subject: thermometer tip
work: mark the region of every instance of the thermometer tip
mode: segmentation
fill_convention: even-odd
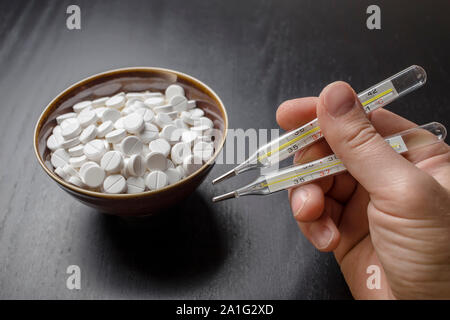
[[[212,181],[212,184],[215,184],[220,182],[231,177],[236,175],[236,172],[233,170],[231,170],[226,173],[220,176]]]
[[[212,199],[213,202],[217,202],[233,198],[236,198],[236,194],[233,190],[232,192],[226,193],[225,194],[214,197]]]

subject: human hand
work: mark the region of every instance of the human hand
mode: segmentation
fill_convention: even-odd
[[[335,152],[346,166],[348,172],[289,190],[289,197],[294,216],[303,234],[321,251],[333,251],[354,297],[364,299],[450,299],[450,147],[443,142],[409,152],[405,158],[397,153],[381,138],[416,126],[411,122],[382,108],[372,112],[369,121],[353,89],[345,82],[336,82],[327,86],[318,97],[303,98],[286,101],[277,109],[277,120],[281,127],[288,130],[298,127],[317,117],[325,139],[296,154],[294,163],[304,163]],[[367,276],[366,270],[369,265],[377,265],[381,270],[381,290],[369,290],[366,285]]]

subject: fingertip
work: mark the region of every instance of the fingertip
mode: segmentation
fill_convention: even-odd
[[[280,127],[286,130],[290,130],[306,123],[312,120],[316,117],[315,110],[316,112],[316,106],[318,99],[317,97],[306,97],[284,101],[278,108],[276,112],[276,120]]]
[[[309,241],[321,252],[329,252],[335,250],[339,244],[340,238],[340,234],[336,226],[330,217],[326,216],[316,221],[309,223],[306,227],[304,232]]]
[[[298,187],[291,190],[290,195],[290,201],[292,210],[294,217],[297,221],[304,222],[309,222],[318,219],[321,215],[324,209],[324,195],[321,187],[315,184],[310,184]]]

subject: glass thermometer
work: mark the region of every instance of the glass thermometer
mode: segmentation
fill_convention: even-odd
[[[269,167],[295,154],[295,152],[307,147],[323,137],[317,118],[298,128],[284,134],[258,149],[254,154],[233,169],[221,176],[213,180],[213,184],[219,182],[243,172],[254,168],[265,167]],[[413,65],[362,92],[358,94],[358,98],[362,106],[367,113],[387,105],[393,101],[411,92],[424,85],[427,77],[424,69],[417,65]]]
[[[305,164],[296,165],[259,177],[251,183],[234,191],[213,198],[213,202],[219,201],[231,198],[237,198],[244,195],[265,195],[315,181],[324,177],[335,175],[346,171],[345,167],[339,158],[335,155],[331,155]],[[386,138],[386,142],[397,152],[401,154],[418,148],[426,146],[445,140],[446,134],[446,129],[442,124],[435,122],[427,124],[410,129]]]

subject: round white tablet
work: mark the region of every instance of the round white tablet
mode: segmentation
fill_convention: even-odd
[[[100,160],[103,155],[106,151],[105,145],[103,140],[96,139],[87,143],[84,147],[84,153],[89,160],[98,161]]]
[[[64,149],[61,148],[56,150],[52,153],[50,161],[55,168],[58,167],[62,167],[69,162],[70,156]]]
[[[145,180],[145,182],[147,186],[150,190],[155,190],[160,189],[164,187],[168,184],[168,178],[167,176],[164,172],[157,170],[149,173]]]
[[[130,177],[126,180],[127,186],[127,193],[137,193],[144,192],[145,190],[145,182],[143,178],[141,177]]]
[[[172,118],[168,115],[165,113],[158,113],[155,118],[155,121],[157,125],[161,128],[165,127],[164,126],[172,123]]]
[[[47,140],[47,146],[51,151],[55,151],[56,149],[60,148],[62,143],[64,142],[64,138],[61,135],[57,134],[51,134]]]
[[[151,108],[153,108],[160,105],[164,103],[164,98],[162,97],[148,97],[144,102],[145,105]]]
[[[120,171],[123,165],[123,158],[121,153],[117,151],[107,151],[102,157],[100,163],[101,167],[108,173],[115,173]]]
[[[171,84],[173,85],[168,86],[165,91],[166,99],[170,100],[172,97],[177,95],[180,96],[184,96],[185,94],[183,87],[180,87],[182,86],[175,84]]]
[[[147,108],[137,108],[135,112],[140,115],[142,116],[144,122],[150,122],[154,119],[154,115],[153,111]]]
[[[162,129],[159,135],[160,135],[160,137],[165,139],[168,140],[172,140],[172,136],[177,129],[178,129],[175,125],[171,124],[167,125],[165,125]],[[173,138],[175,139],[175,134]]]
[[[185,172],[186,175],[189,175],[201,168],[202,164],[202,159],[197,156],[193,155],[190,155],[184,159],[183,162],[183,168]]]
[[[165,172],[168,178],[168,182],[169,184],[173,184],[179,181],[182,177],[180,173],[177,169],[173,168],[168,168]]]
[[[90,166],[85,169],[81,174],[83,182],[88,186],[94,188],[98,187],[103,183],[105,176],[105,171],[97,165],[98,166]]]
[[[62,167],[62,168],[64,171],[66,175],[71,176],[78,176],[78,173],[76,169],[71,164],[67,164]]]
[[[72,147],[76,146],[80,144],[79,138],[77,137],[74,138],[66,140],[63,141],[61,145],[62,148],[68,149]]]
[[[129,136],[125,138],[121,141],[120,147],[121,151],[126,155],[131,156],[129,155],[139,154],[141,153],[143,145],[139,138],[135,136]]]
[[[171,157],[172,161],[176,164],[182,164],[184,159],[185,158],[190,155],[191,155],[191,149],[189,144],[182,142],[178,143],[177,143],[172,147],[171,152]]]
[[[77,119],[75,118],[65,119],[61,124],[61,134],[64,138],[65,139],[71,139],[79,135],[82,129]]]
[[[194,118],[199,119],[199,118],[204,116],[204,111],[202,109],[198,108],[193,108],[195,109],[190,110],[191,117]]]
[[[153,111],[158,114],[159,113],[169,113],[173,111],[174,110],[172,105],[168,104],[159,106],[153,108]]]
[[[58,176],[65,180],[69,180],[68,179],[70,176],[65,173],[62,167],[57,167],[54,171]]]
[[[84,153],[83,148],[84,150],[84,145],[80,144],[78,145],[77,145],[68,149],[68,152],[71,157],[74,157],[83,155]]]
[[[98,134],[97,127],[93,124],[91,124],[82,131],[79,138],[80,142],[84,144],[96,138],[97,134]]]
[[[84,187],[84,184],[81,179],[77,176],[70,176],[70,179],[69,177],[68,182],[76,186],[81,188]]]
[[[89,167],[94,166],[98,166],[98,164],[97,163],[92,161],[87,161],[89,162],[86,162],[80,167],[79,172],[80,176],[83,176],[83,172]]]
[[[70,165],[77,168],[81,167],[87,160],[87,157],[84,155],[80,155],[82,156],[75,157],[71,157],[69,160]]]
[[[126,98],[125,99],[125,95],[119,94],[108,99],[105,103],[106,106],[110,108],[120,109],[120,108],[124,106]]]
[[[203,117],[196,118],[194,121],[194,126],[206,126],[210,128],[213,128],[214,125],[212,120],[206,117],[202,116]]]
[[[117,174],[113,175],[107,176],[103,183],[103,188],[106,193],[117,194],[124,192],[126,190],[127,184],[125,179],[121,174]]]
[[[187,144],[192,145],[193,141],[197,138],[198,134],[192,131],[186,131],[182,133],[182,141]]]
[[[79,113],[83,110],[87,108],[92,107],[92,105],[91,101],[82,101],[77,103],[73,106],[73,110],[77,113]]]
[[[77,118],[81,126],[82,127],[86,127],[96,122],[97,120],[97,113],[93,110],[88,110],[80,113]]]
[[[106,141],[107,141],[114,144],[119,142],[123,140],[126,136],[126,131],[123,129],[116,129],[106,134],[105,137]]]
[[[128,159],[127,166],[127,172],[134,176],[141,176],[145,173],[146,169],[146,163],[144,162],[144,158],[140,155],[133,155]]]
[[[96,112],[97,117],[97,121],[101,120],[103,116],[103,113],[107,110],[109,109],[105,107],[99,107],[93,110]]]
[[[192,117],[191,113],[187,111],[182,111],[180,115],[180,118],[186,123],[190,125],[193,125],[194,123],[194,119]]]
[[[188,127],[187,125],[182,119],[178,118],[173,121],[174,125],[181,129],[187,129]]]
[[[118,120],[121,116],[121,112],[115,109],[109,108],[105,110],[102,115],[102,121],[105,122],[109,120],[110,121],[114,122]]]
[[[104,107],[106,103],[106,101],[110,98],[108,97],[103,97],[96,99],[92,101],[92,106],[95,108]]]
[[[139,136],[141,140],[144,144],[148,144],[150,141],[154,140],[159,137],[159,132],[158,128],[154,125],[150,123],[145,123],[144,129],[139,135]]]
[[[167,169],[167,159],[165,155],[159,152],[149,152],[151,153],[147,154],[145,159],[146,165],[149,170],[158,170],[163,171]]]
[[[142,116],[138,113],[134,112],[124,117],[123,123],[126,130],[131,133],[139,133],[144,127],[144,121]]]
[[[166,157],[168,156],[171,148],[169,143],[164,139],[160,138],[159,138],[150,142],[149,145],[150,151],[155,151],[161,153]]]
[[[197,107],[196,105],[196,101],[194,100],[189,100],[187,103],[187,109],[189,110],[193,109]]]
[[[179,172],[181,177],[184,178],[185,176],[185,172],[182,165],[178,165],[175,169]]]
[[[70,113],[66,113],[58,116],[56,118],[57,123],[60,124],[65,120],[68,119],[77,117],[77,113],[71,112]]]
[[[179,95],[175,95],[169,99],[170,104],[173,106],[173,110],[179,112],[188,110],[187,109],[187,99],[183,96]]]
[[[97,128],[97,137],[99,138],[103,138],[106,134],[110,132],[114,129],[113,122],[109,120],[105,122],[104,122],[100,125]]]

